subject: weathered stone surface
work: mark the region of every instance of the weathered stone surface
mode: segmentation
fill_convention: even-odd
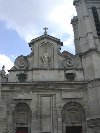
[[[32,40],[29,44],[32,50],[31,54],[27,56],[22,55],[17,57],[15,61],[14,66],[9,70],[9,74],[5,75],[4,66],[0,72],[0,133],[8,132],[13,133],[19,133],[23,132],[28,133],[65,133],[70,130],[70,132],[78,130],[77,133],[99,133],[100,129],[100,41],[97,35],[93,17],[91,9],[94,5],[98,11],[98,16],[100,17],[99,7],[100,5],[100,1],[94,0],[74,0],[74,4],[76,7],[78,16],[73,18],[71,23],[72,23],[74,31],[75,46],[76,50],[76,54],[74,55],[66,51],[61,52],[60,50],[63,43],[58,39],[47,34],[47,27],[44,28],[45,31],[43,35]]]

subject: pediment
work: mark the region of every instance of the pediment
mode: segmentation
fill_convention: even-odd
[[[45,34],[43,35],[31,40],[30,44],[29,42],[29,46],[30,48],[32,44],[33,45],[35,43],[44,39],[48,39],[55,42],[59,45],[63,46],[63,42],[60,41],[60,39],[54,37],[47,34]]]

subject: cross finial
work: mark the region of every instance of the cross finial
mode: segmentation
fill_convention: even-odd
[[[44,29],[44,34],[47,34],[48,27],[47,29],[46,27],[42,29]]]

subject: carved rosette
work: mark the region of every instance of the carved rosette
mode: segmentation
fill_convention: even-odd
[[[63,62],[63,66],[66,68],[71,69],[71,68],[75,68],[77,64],[74,58],[72,57],[67,57]]]
[[[18,69],[27,69],[29,65],[27,58],[25,56],[21,55],[22,56],[17,57],[15,61],[15,67]]]

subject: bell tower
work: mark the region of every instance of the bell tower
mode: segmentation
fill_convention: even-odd
[[[75,40],[76,44],[75,44],[76,49],[76,53],[82,53],[86,52],[91,49],[98,49],[96,50],[100,51],[100,43],[99,45],[100,41],[100,1],[98,0],[74,0],[74,3],[73,3],[76,8],[77,12],[77,17],[75,17],[72,19],[72,23],[74,30],[74,32],[78,31],[77,32],[77,36],[76,33],[75,34]]]
[[[87,99],[88,103],[88,107],[86,115],[88,128],[90,130],[87,132],[92,133],[100,131],[100,126],[97,125],[100,125],[100,0],[74,0],[74,2],[73,3],[76,8],[77,14],[78,15],[74,17],[71,22],[73,26],[74,34],[74,40],[76,52],[80,57],[81,59],[84,72],[84,78],[86,81],[88,85],[87,87],[88,97]]]
[[[74,38],[76,53],[77,54],[81,55],[82,59],[83,66],[85,74],[85,79],[87,80],[91,80],[95,79],[100,78],[100,73],[98,73],[100,69],[100,0],[74,0],[74,2],[73,3],[76,8],[77,12],[77,16],[74,17],[71,22],[73,26],[74,32]]]
[[[78,15],[74,17],[71,22],[73,26],[74,34],[74,40],[76,52],[80,57],[81,59],[84,72],[84,78],[88,85],[87,84],[88,99],[87,97],[88,105],[86,115],[87,120],[88,132],[91,133],[97,132],[100,131],[100,126],[97,125],[100,125],[100,0],[74,0],[74,2],[73,3],[76,8],[77,14]]]

